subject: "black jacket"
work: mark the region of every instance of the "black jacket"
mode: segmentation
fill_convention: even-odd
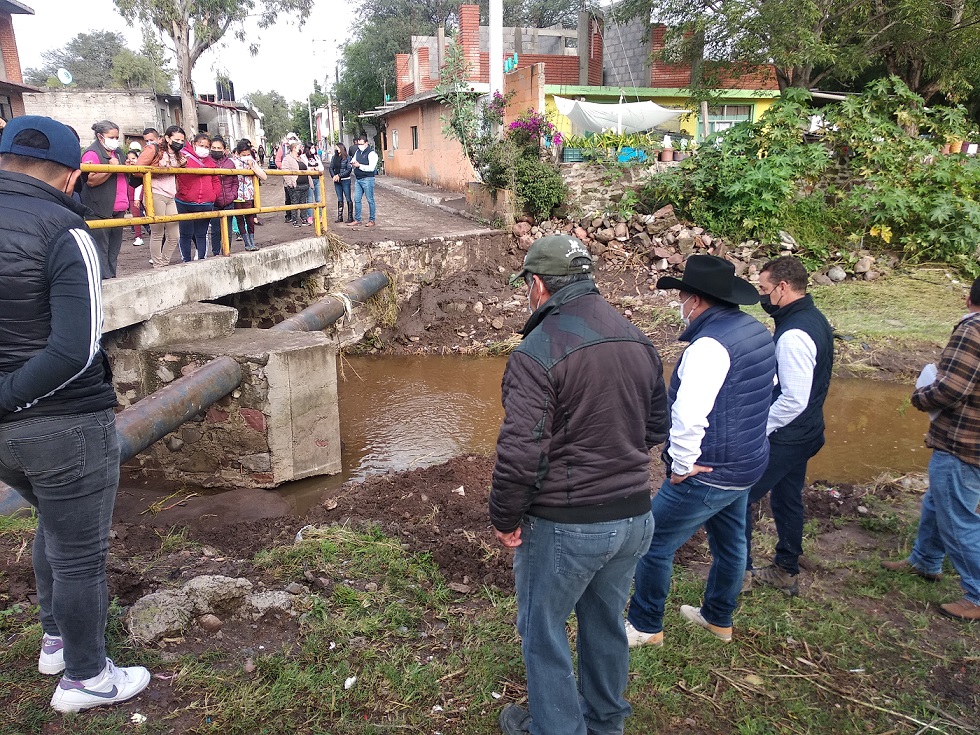
[[[117,403],[108,365],[100,346],[102,322],[101,281],[96,247],[82,217],[89,210],[40,180],[20,173],[0,171],[0,423],[39,416],[86,413],[112,407]]]
[[[524,330],[525,339],[507,362],[502,388],[505,417],[499,436],[490,500],[492,525],[503,533],[516,529],[525,513],[563,523],[594,523],[638,516],[650,511],[649,449],[667,439],[669,416],[660,355],[644,335],[600,296],[592,281],[575,283],[559,291],[533,313]]]

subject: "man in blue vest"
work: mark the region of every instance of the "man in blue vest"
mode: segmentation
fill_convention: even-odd
[[[143,667],[117,668],[106,656],[105,630],[109,600],[105,575],[110,525],[119,477],[119,451],[112,409],[117,403],[108,362],[100,346],[102,330],[101,279],[97,247],[83,218],[88,210],[70,198],[80,174],[81,157],[78,136],[66,126],[46,116],[20,116],[8,124],[0,144],[0,330],[0,481],[7,483],[37,510],[38,522],[32,552],[42,631],[38,670],[43,675],[62,675],[50,702],[58,712],[73,712],[124,701],[137,695],[150,683],[150,673]]]
[[[807,293],[808,275],[802,263],[794,256],[783,256],[763,265],[759,279],[762,307],[775,321],[775,342],[778,382],[774,389],[767,424],[771,455],[766,471],[749,493],[746,523],[747,560],[743,591],[750,589],[753,583],[771,586],[791,596],[798,595],[799,558],[802,554],[804,508],[802,495],[808,460],[816,454],[824,444],[824,426],[823,407],[830,383],[833,364],[833,329]],[[771,491],[770,504],[778,538],[772,565],[757,570],[753,569],[751,555],[753,505]]]
[[[354,219],[347,226],[356,228],[362,224],[362,196],[367,198],[369,209],[369,220],[364,227],[374,227],[376,223],[376,208],[374,196],[374,190],[375,178],[379,161],[377,153],[368,143],[368,138],[366,133],[361,132],[355,140],[356,146],[350,157],[351,161],[353,181]]]
[[[766,427],[775,370],[775,350],[770,334],[760,322],[738,308],[760,301],[755,288],[735,275],[733,263],[718,257],[698,254],[687,259],[682,279],[660,278],[658,288],[679,289],[679,313],[686,327],[678,339],[689,343],[672,376],[668,390],[671,424],[664,456],[668,475],[651,504],[655,527],[652,545],[637,567],[626,627],[630,647],[664,644],[663,615],[671,578],[674,553],[704,525],[713,557],[702,606],[681,605],[682,617],[726,642],[732,639],[732,616],[742,584],[745,565],[745,514],[749,490],[761,477],[768,462],[769,448]]]

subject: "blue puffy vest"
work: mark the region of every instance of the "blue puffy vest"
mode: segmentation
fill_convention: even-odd
[[[711,473],[698,476],[701,481],[719,487],[749,487],[760,479],[768,463],[769,445],[766,434],[766,428],[776,366],[774,345],[770,333],[759,321],[733,306],[716,304],[702,314],[680,335],[679,340],[694,343],[697,339],[712,337],[727,350],[731,362],[730,369],[708,417],[708,424],[701,446],[702,453],[695,464],[714,468]],[[668,390],[668,398],[672,408],[680,385],[680,379],[675,369]]]

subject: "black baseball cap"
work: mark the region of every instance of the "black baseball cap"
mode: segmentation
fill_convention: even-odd
[[[81,151],[78,137],[64,124],[48,117],[32,115],[26,115],[14,118],[5,125],[0,143],[0,155],[8,153],[53,162],[74,170],[80,169]],[[38,148],[15,143],[15,139],[20,132],[34,131],[44,136],[48,142],[47,148]]]
[[[532,243],[524,260],[523,268],[519,275],[523,278],[526,274],[562,276],[593,272],[593,260],[588,250],[582,241],[572,235],[551,235],[540,238]],[[589,263],[572,266],[574,258],[589,258]]]

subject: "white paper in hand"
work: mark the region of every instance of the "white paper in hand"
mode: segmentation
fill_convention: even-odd
[[[935,363],[929,363],[924,366],[917,379],[915,384],[916,388],[920,388],[928,386],[935,382],[937,375],[937,369]],[[939,414],[939,410],[932,410],[927,412],[932,422]]]

